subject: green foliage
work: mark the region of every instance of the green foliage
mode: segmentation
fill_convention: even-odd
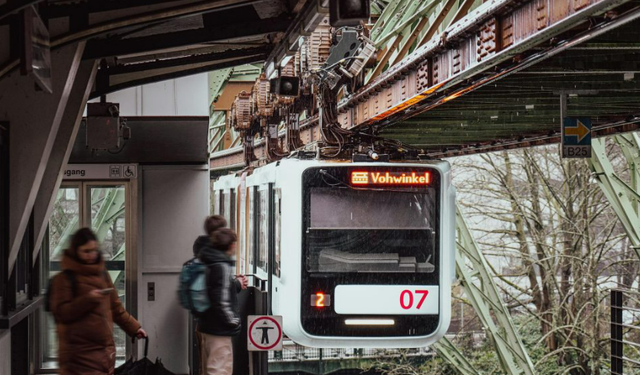
[[[542,375],[555,375],[563,373],[566,369],[558,366],[554,356],[549,356],[541,335],[538,322],[532,318],[521,314],[513,315],[514,323],[522,338],[525,347],[536,367],[536,373]],[[452,375],[461,373],[439,355],[429,358],[420,357],[420,360],[405,356],[381,359],[374,364],[373,368],[385,375],[402,375],[425,374]],[[458,336],[453,340],[461,352],[479,374],[503,374],[494,346],[486,336],[479,342],[475,342],[473,333],[468,332]]]

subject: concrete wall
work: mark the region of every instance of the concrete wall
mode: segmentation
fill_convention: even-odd
[[[11,375],[11,335],[10,330],[0,330],[0,375]]]
[[[189,346],[188,313],[178,304],[177,295],[178,277],[182,264],[193,256],[192,247],[195,238],[203,232],[202,228],[205,217],[209,214],[209,173],[206,165],[200,166],[143,166],[142,177],[141,200],[142,200],[138,276],[138,313],[142,323],[150,337],[149,357],[153,359],[160,356],[166,368],[179,374],[188,374],[188,350]],[[147,289],[150,282],[155,283],[155,301],[148,301]],[[141,345],[138,353],[142,353]]]

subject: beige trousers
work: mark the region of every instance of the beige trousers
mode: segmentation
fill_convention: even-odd
[[[199,332],[202,338],[202,356],[201,360],[206,368],[205,375],[232,375],[233,369],[233,363],[232,340],[231,336],[215,336]]]

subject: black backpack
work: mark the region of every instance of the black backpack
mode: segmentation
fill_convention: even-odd
[[[44,310],[51,313],[51,292],[53,281],[56,276],[50,278],[48,284],[46,292],[44,298]],[[73,271],[67,269],[67,270],[62,271],[68,278],[72,288],[74,298],[77,294],[77,284],[75,274]]]

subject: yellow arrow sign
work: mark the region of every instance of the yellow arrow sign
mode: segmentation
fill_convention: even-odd
[[[577,121],[577,125],[574,127],[565,127],[565,135],[568,136],[577,136],[578,138],[578,142],[581,142],[584,138],[584,137],[590,133],[590,129],[586,126],[579,120],[575,120]]]

